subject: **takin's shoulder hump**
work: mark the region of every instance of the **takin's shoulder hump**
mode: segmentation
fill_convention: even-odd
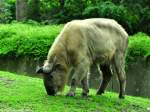
[[[119,32],[126,37],[128,37],[128,35],[124,28],[115,20],[114,19],[102,18],[94,18],[90,19],[85,19],[85,21],[86,23],[95,25],[100,28],[103,27],[110,29],[117,30],[115,31]]]
[[[83,24],[83,21],[81,20],[75,20],[68,22],[65,26],[64,28],[70,30],[76,29],[80,29]]]
[[[114,19],[100,18],[93,18],[89,19],[79,20],[74,20],[67,23],[64,28],[65,31],[70,32],[70,31],[72,32],[76,32],[78,30],[82,29],[82,30],[91,26],[92,26],[92,25],[97,27],[98,28],[103,28],[101,27],[107,28],[107,29],[116,31],[117,33],[121,35],[127,39],[128,37],[128,35],[124,28],[116,21]]]

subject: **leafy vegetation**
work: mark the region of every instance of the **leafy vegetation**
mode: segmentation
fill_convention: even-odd
[[[128,61],[135,61],[136,59],[136,57],[144,57],[146,59],[149,55],[150,57],[150,43],[149,45],[150,41],[150,37],[149,36],[145,34],[140,32],[141,33],[138,33],[132,36],[131,35],[129,39],[128,52],[127,57]]]
[[[65,23],[71,20],[76,19],[92,18],[93,17],[100,18],[98,17],[112,18],[116,20],[127,30],[129,34],[134,34],[140,31],[145,33],[150,34],[150,6],[149,7],[150,2],[149,0],[145,0],[141,1],[137,0],[75,0],[25,0],[25,3],[27,7],[25,8],[18,9],[20,13],[21,12],[25,12],[22,10],[26,10],[27,14],[25,16],[27,17],[25,17],[27,21],[30,19],[35,20],[41,22],[45,24],[58,23]],[[0,5],[0,23],[9,23],[14,20],[17,19],[17,13],[16,15],[17,9],[17,0],[1,0]],[[23,3],[23,0],[20,2]],[[22,6],[21,4],[19,5]]]
[[[14,57],[23,56],[28,56],[36,58],[45,58],[47,55],[47,53],[54,40],[63,27],[63,25],[54,25],[48,26],[50,25],[43,26],[36,23],[28,22],[28,24],[17,23],[7,24],[0,24],[0,56],[16,56]],[[143,33],[138,33],[134,35],[129,37],[129,44],[128,49],[127,60],[130,61],[135,60],[138,56],[146,58],[150,55],[150,40],[149,36]]]
[[[26,24],[22,24],[18,23],[16,24],[9,24],[5,25],[1,24],[0,27],[0,56],[23,56],[25,55],[33,57],[42,58],[46,56],[49,49],[49,48],[57,35],[60,31],[62,27],[62,25],[43,26],[42,26]]]
[[[116,112],[124,111],[127,112],[147,112],[150,106],[150,100],[145,98],[136,97],[128,96],[123,100],[118,99],[118,94],[110,92],[106,92],[105,94],[101,96],[97,96],[95,95],[96,91],[91,89],[90,92],[90,96],[87,98],[81,98],[80,93],[81,93],[81,89],[77,89],[77,96],[73,98],[65,96],[66,92],[68,89],[68,87],[66,87],[64,92],[56,96],[49,96],[47,95],[43,85],[42,79],[34,78],[13,74],[8,72],[4,72],[0,71],[0,111],[5,112],[14,111],[45,112],[92,112],[90,111],[97,112],[101,111],[104,112],[111,112],[109,111]]]
[[[137,16],[133,16],[132,13],[128,12],[127,8],[122,5],[116,5],[113,3],[109,1],[105,1],[107,2],[103,2],[96,5],[98,6],[90,6],[86,8],[85,9],[83,13],[83,17],[86,18],[95,17],[110,18],[114,19],[120,23],[127,31],[127,32],[131,33],[135,32],[133,31],[136,26],[137,26],[137,21],[138,23],[139,19]]]
[[[7,23],[16,18],[14,18],[14,12],[15,14],[14,10],[15,11],[14,7],[15,9],[15,0],[13,3],[13,0],[12,1],[10,0],[1,0],[0,3],[0,23]]]

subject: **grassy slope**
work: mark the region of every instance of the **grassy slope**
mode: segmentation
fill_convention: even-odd
[[[104,95],[100,96],[95,96],[95,90],[90,90],[90,97],[86,99],[80,97],[80,89],[78,89],[77,94],[77,96],[73,98],[67,97],[63,95],[54,96],[50,96],[46,95],[45,89],[44,89],[42,80],[37,78],[33,78],[25,76],[21,76],[17,75],[7,72],[2,72],[1,70],[0,75],[0,112],[24,111],[33,112],[121,112],[119,111],[126,112],[147,112],[147,111],[150,107],[150,100],[138,97],[134,97],[128,96],[123,100],[118,99],[118,94],[114,93],[106,92]],[[66,88],[63,94],[65,94],[68,89],[68,87],[66,87]]]

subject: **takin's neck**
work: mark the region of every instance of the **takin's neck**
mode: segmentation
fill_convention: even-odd
[[[67,68],[69,67],[69,63],[67,53],[67,51],[64,44],[61,42],[60,42],[56,44],[54,43],[50,49],[48,54],[47,59],[48,60],[51,62],[52,62],[56,59],[53,58],[56,58],[58,63],[62,64],[63,65]]]
[[[48,54],[47,60],[48,58],[49,63],[55,63],[54,60],[55,60],[57,64],[58,63],[62,65],[64,70],[65,70],[66,73],[62,75],[64,76],[62,78],[63,82],[61,86],[63,87],[61,87],[63,91],[63,89],[68,80],[69,73],[70,67],[67,55],[67,51],[65,47],[62,43],[60,43],[58,44],[51,49],[50,50]]]

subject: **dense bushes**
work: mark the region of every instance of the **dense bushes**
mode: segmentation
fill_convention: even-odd
[[[0,3],[0,23],[7,23],[16,18],[14,18],[15,14],[15,0],[8,0],[4,1],[6,0],[1,0]]]
[[[47,13],[44,13],[46,15],[48,15],[49,20],[46,19],[48,18],[42,18],[43,22],[44,20],[48,21],[48,23],[54,22],[55,23],[65,23],[71,20],[76,19],[82,19],[95,17],[96,18],[100,17],[105,18],[112,18],[116,20],[126,29],[129,34],[133,34],[138,32],[141,31],[150,34],[150,29],[149,31],[150,26],[150,22],[149,24],[150,18],[150,9],[146,0],[142,2],[141,1],[133,0],[129,1],[117,0],[94,0],[96,1],[90,0],[63,0],[64,2],[63,6],[61,6],[61,3],[57,1],[56,3],[56,1],[50,4],[50,2],[45,5],[45,7],[49,6],[49,9],[46,10]],[[42,11],[45,12],[44,10],[47,8],[42,8]],[[45,1],[47,0],[43,0],[43,2]],[[42,12],[41,15],[43,15],[43,14]],[[47,16],[42,16],[45,17]]]
[[[132,36],[131,35],[129,41],[128,50],[127,59],[129,59],[129,61],[135,61],[136,57],[144,57],[145,59],[150,56],[150,37],[147,35],[143,33],[138,33],[136,34]]]
[[[13,24],[0,25],[0,56],[16,56],[14,57],[21,56],[30,56],[36,58],[45,58],[49,49],[55,38],[61,30],[63,26],[63,25],[42,26],[36,25],[24,24],[17,23]],[[129,37],[129,42],[127,58],[128,61],[132,61],[135,60],[137,56],[143,57],[147,57],[150,56],[150,37],[143,33],[139,33],[135,35]]]
[[[139,30],[140,30],[138,26],[140,21],[140,19],[139,15],[135,14],[132,13],[134,12],[129,11],[128,8],[121,4],[117,4],[117,5],[109,1],[103,2],[97,2],[95,5],[91,3],[87,3],[84,1],[80,0],[80,3],[76,1],[72,1],[72,0],[68,2],[68,0],[66,0],[66,1],[63,8],[61,9],[57,8],[57,11],[51,12],[50,10],[51,18],[52,22],[59,23],[64,23],[73,19],[78,19],[93,18],[111,18],[116,20],[126,29],[129,34],[133,34]]]
[[[40,21],[45,24],[58,23],[65,23],[71,20],[76,19],[82,19],[96,17],[112,18],[116,20],[126,29],[129,34],[133,34],[138,32],[141,31],[150,34],[150,7],[149,5],[150,1],[148,0],[141,1],[137,0],[39,0],[41,1],[37,0],[39,2],[35,2],[35,0],[28,0],[28,19],[32,19]],[[15,1],[17,0],[2,0],[2,1],[0,5],[0,16],[0,22],[6,23],[12,21],[10,20],[15,19]]]
[[[54,40],[57,35],[60,31],[62,27],[61,25],[55,26],[57,25],[47,26],[29,25],[25,24],[21,24],[17,23],[18,24],[14,24],[0,25],[0,56],[23,56],[25,55],[37,58],[37,57],[42,58],[43,58],[46,56],[50,46]]]
[[[135,31],[136,26],[137,28],[137,24],[139,20],[139,19],[136,15],[134,16],[130,13],[128,12],[127,8],[126,8],[122,5],[115,5],[114,3],[110,2],[103,2],[98,5],[96,6],[93,6],[85,8],[84,12],[83,13],[83,17],[86,18],[94,17],[109,18],[115,19],[117,21],[126,29],[128,33],[133,34]]]

